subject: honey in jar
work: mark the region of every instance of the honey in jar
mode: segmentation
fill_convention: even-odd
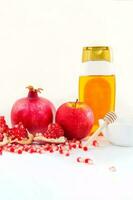
[[[92,133],[97,129],[98,125],[98,120],[104,117],[106,113],[110,111],[114,111],[115,107],[115,86],[116,88],[115,81],[115,77],[111,61],[111,57],[110,48],[106,46],[96,46],[92,47],[84,47],[83,50],[82,59],[81,74],[79,78],[79,100],[86,103],[87,104],[91,107],[94,113],[94,119],[95,117],[94,125],[92,131]]]

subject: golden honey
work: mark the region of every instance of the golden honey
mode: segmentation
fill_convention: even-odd
[[[79,78],[79,100],[86,103],[87,104],[92,108],[94,115],[94,120],[95,118],[94,125],[92,131],[92,133],[97,129],[98,125],[98,120],[104,117],[106,113],[110,111],[114,111],[115,107],[115,75],[110,71],[111,67],[109,61],[110,63],[110,54],[109,47],[85,47],[83,50],[83,63],[85,63],[88,71],[87,71],[82,75]]]

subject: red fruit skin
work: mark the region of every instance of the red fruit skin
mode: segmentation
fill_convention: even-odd
[[[92,127],[94,123],[94,116],[92,111],[90,107],[84,103],[80,102],[75,103],[73,102],[67,102],[69,103],[65,103],[59,107],[56,113],[56,123],[57,123],[63,128],[65,133],[63,134],[69,139],[81,139],[85,137],[89,134]]]
[[[22,98],[16,101],[13,106],[11,112],[11,122],[13,126],[19,123],[20,122],[22,122],[25,128],[27,128],[30,133],[34,134],[40,132],[40,133],[44,133],[45,132],[47,128],[49,123],[52,123],[53,119],[53,112],[55,112],[55,110],[53,105],[51,102],[44,98],[36,96],[37,97],[30,98],[32,97],[28,97]]]

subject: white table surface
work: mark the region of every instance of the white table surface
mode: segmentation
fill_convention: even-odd
[[[133,200],[133,148],[118,147],[110,145],[103,147],[90,149],[88,152],[82,152],[78,150],[74,150],[69,158],[56,153],[50,154],[51,153],[41,154],[32,154],[24,153],[20,155],[4,152],[2,156],[0,156],[0,200],[68,200],[66,199],[73,200],[100,200]],[[87,157],[87,156],[93,159],[95,165],[89,165],[76,162],[76,158],[81,155]],[[116,166],[116,172],[113,172],[108,169],[112,166]]]

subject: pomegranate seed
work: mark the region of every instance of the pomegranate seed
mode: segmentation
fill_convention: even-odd
[[[0,141],[2,141],[4,137],[2,133],[0,133]]]
[[[65,156],[70,156],[70,153],[66,153]]]
[[[14,147],[10,147],[10,152],[14,152],[15,151]]]
[[[0,155],[2,155],[3,150],[4,149],[0,148]]]
[[[50,151],[51,147],[49,146],[45,148],[47,149],[45,150]]]
[[[35,149],[32,148],[28,151],[31,153],[35,153],[36,152]]]
[[[73,149],[72,148],[70,144],[68,146],[69,150]]]
[[[84,160],[84,163],[89,164],[93,164],[93,161],[91,159],[87,158]]]
[[[29,149],[29,147],[26,147],[24,149],[27,153]]]
[[[86,146],[84,146],[83,149],[84,151],[88,151],[88,147]]]
[[[73,143],[72,148],[76,149],[76,144],[74,144]]]
[[[98,145],[98,143],[95,139],[92,144],[93,146],[97,147]]]
[[[17,153],[20,154],[22,154],[22,150],[19,149]]]
[[[80,148],[81,150],[82,146],[81,143],[80,145],[79,143],[78,148]]]
[[[78,157],[77,160],[77,162],[81,162],[82,158],[80,157]]]
[[[48,152],[53,153],[54,152],[53,149],[49,149],[51,150]]]
[[[89,163],[90,159],[86,158],[84,161],[85,163]]]
[[[61,154],[63,154],[64,153],[62,149],[60,149],[59,152]]]

